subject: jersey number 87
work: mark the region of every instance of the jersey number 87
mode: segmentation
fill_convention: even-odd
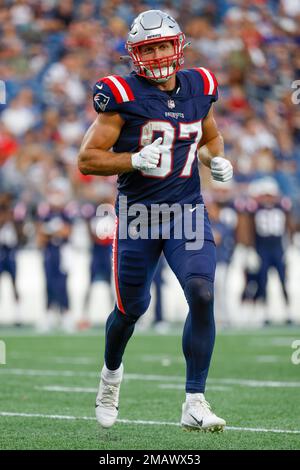
[[[143,147],[150,144],[153,140],[153,135],[156,131],[162,133],[163,140],[161,145],[163,149],[158,167],[154,169],[144,170],[142,174],[149,177],[161,178],[165,178],[172,172],[174,163],[174,145],[176,137],[176,129],[169,121],[160,121],[150,121],[142,127],[141,132],[140,144]],[[179,123],[178,139],[183,140],[190,140],[194,135],[194,141],[190,144],[185,163],[180,174],[180,177],[191,177],[191,168],[197,153],[197,147],[202,135],[202,120],[189,123]]]

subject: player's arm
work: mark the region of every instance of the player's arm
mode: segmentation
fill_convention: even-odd
[[[115,112],[100,113],[85,134],[79,153],[78,160],[79,171],[86,175],[113,175],[133,170],[130,153],[115,153],[110,150],[117,141],[124,123],[120,115]]]
[[[236,239],[237,243],[247,247],[254,247],[255,243],[255,227],[254,218],[253,214],[250,214],[246,212],[241,212],[238,217],[238,221],[236,231]]]
[[[236,230],[236,250],[238,251],[240,259],[244,268],[250,272],[257,272],[261,264],[261,260],[256,250],[255,245],[255,225],[254,214],[250,212],[245,210],[240,212],[238,218],[238,222]]]
[[[108,176],[133,171],[134,169],[143,170],[156,168],[159,161],[161,151],[160,146],[162,139],[161,137],[157,139],[151,144],[145,147],[139,152],[133,154],[128,152],[120,153],[115,153],[110,150],[118,139],[122,128],[124,124],[122,117],[117,112],[108,112],[97,115],[98,116],[85,134],[80,150],[78,158],[78,165],[80,172],[86,175],[101,175]]]
[[[211,107],[202,124],[202,137],[198,146],[198,155],[201,162],[210,169],[214,180],[225,182],[232,178],[233,173],[232,164],[224,156],[224,143],[223,138],[218,129],[213,113],[213,107]]]
[[[64,222],[60,228],[56,231],[55,231],[53,235],[67,240],[70,237],[72,229],[72,225],[70,223],[66,222]]]
[[[211,106],[210,110],[205,118],[202,122],[202,137],[198,146],[198,153],[200,161],[206,166],[210,169],[212,157],[213,158],[217,156],[224,157],[224,143],[223,138],[218,129],[213,113],[213,106]]]
[[[37,247],[42,249],[43,248],[46,246],[50,238],[44,231],[42,225],[44,225],[40,221],[36,223],[36,241]]]

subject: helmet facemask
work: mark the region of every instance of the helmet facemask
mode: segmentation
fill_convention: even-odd
[[[154,81],[161,83],[165,82],[179,70],[184,61],[183,56],[184,34],[180,33],[179,35],[168,37],[161,37],[156,39],[142,41],[133,45],[127,43],[126,46],[129,53],[132,59],[135,70],[137,74]],[[168,41],[173,44],[174,54],[154,59],[148,59],[142,58],[141,51],[141,46],[163,42],[164,41]]]
[[[155,82],[160,83],[165,82],[178,71],[184,61],[183,56],[185,37],[178,24],[170,15],[160,10],[149,10],[139,14],[132,24],[128,36],[126,47],[133,62],[134,68],[137,74]],[[141,47],[163,42],[168,41],[172,43],[173,47],[172,53],[165,57],[148,59],[147,53],[141,54]]]
[[[154,40],[152,39],[145,40],[134,44],[127,42],[126,47],[132,59],[135,70],[137,74],[158,83],[163,83],[169,80],[169,78],[179,70],[184,61],[183,52],[185,35],[182,32],[174,36],[160,37]],[[163,42],[164,41],[170,41],[173,45],[173,54],[168,56],[154,59],[142,59],[141,52],[141,46]]]

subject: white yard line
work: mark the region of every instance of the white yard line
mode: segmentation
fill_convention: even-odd
[[[0,369],[0,375],[40,376],[69,377],[99,377],[99,373],[90,371],[54,370],[41,370],[31,369],[9,368],[4,367]],[[279,381],[265,380],[247,379],[225,378],[208,378],[208,384],[225,385],[239,385],[249,387],[259,387],[282,388],[288,387],[291,388],[300,388],[300,381]],[[158,381],[165,382],[184,382],[184,376],[179,376],[157,375],[151,374],[124,374],[124,380]]]
[[[37,390],[47,391],[52,392],[57,392],[74,393],[72,392],[79,393],[97,393],[98,389],[97,388],[87,387],[68,387],[56,385],[51,385],[47,386],[39,386],[33,387]]]
[[[52,392],[73,393],[97,393],[98,389],[91,387],[69,387],[57,385],[49,385],[47,386],[35,386],[34,389],[39,390]],[[158,384],[158,388],[162,389],[179,390],[184,390],[184,384]],[[231,390],[231,387],[225,386],[212,385],[208,385],[207,390],[210,391],[226,391]]]
[[[296,382],[288,381],[278,381],[264,380],[246,379],[224,378],[218,379],[211,379],[207,382],[222,384],[235,385],[250,387],[256,387],[277,388],[300,388],[300,381]]]
[[[52,376],[61,377],[59,376],[68,377],[100,377],[100,372],[85,371],[63,370],[47,370],[12,368],[5,368],[0,368],[0,375],[9,375],[32,376]],[[173,376],[157,375],[149,374],[145,375],[141,374],[125,374],[124,377],[125,380],[131,380],[154,381],[179,381],[183,382],[185,376]]]
[[[19,359],[37,362],[47,364],[51,363],[69,365],[93,365],[97,366],[99,362],[96,358],[79,356],[78,357],[56,356],[41,356],[37,358],[30,354],[25,354],[17,352],[11,352],[10,357],[14,359]],[[159,354],[155,355],[142,355],[140,358],[141,361],[149,363],[149,362],[158,363],[163,366],[167,367],[173,364],[184,364],[185,362],[183,357],[179,356],[174,356],[162,355]],[[269,363],[286,362],[287,358],[283,356],[273,355],[262,355],[260,356],[256,356],[255,360],[260,363]],[[249,357],[249,361],[253,361],[253,357]]]
[[[9,375],[32,376],[53,376],[58,377],[62,376],[66,377],[70,376],[71,377],[95,377],[100,375],[95,372],[85,371],[63,370],[44,370],[32,369],[10,368],[0,368],[0,375]]]
[[[208,383],[207,387],[207,391],[228,391],[232,389],[232,387],[228,386],[217,385],[213,385]],[[158,388],[162,389],[179,390],[184,390],[184,384],[180,385],[181,384],[160,384],[159,383]]]
[[[7,417],[15,417],[38,418],[52,419],[63,420],[90,420],[95,421],[96,418],[92,417],[82,416],[77,417],[68,415],[56,415],[36,413],[26,413],[10,412],[0,411],[0,416]],[[273,429],[261,428],[240,427],[230,426],[226,426],[226,430],[235,431],[255,432],[268,433],[295,434],[300,434],[300,430]],[[164,425],[175,426],[180,426],[180,423],[176,422],[153,421],[137,420],[118,419],[117,422],[125,424],[150,425],[160,426]]]
[[[275,363],[282,362],[286,362],[291,359],[289,358],[284,357],[272,355],[263,355],[259,356],[256,356],[255,358],[256,362],[261,363]]]

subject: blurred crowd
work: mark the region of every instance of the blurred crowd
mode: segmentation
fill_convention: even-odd
[[[126,53],[124,47],[128,29],[133,19],[142,11],[153,8],[159,8],[170,13],[179,23],[191,44],[185,51],[185,67],[203,66],[212,70],[217,77],[220,87],[220,98],[215,107],[217,121],[225,140],[227,153],[234,165],[234,184],[231,189],[231,199],[240,199],[248,194],[250,184],[260,178],[273,177],[280,197],[287,197],[291,203],[289,210],[295,229],[300,226],[300,105],[292,100],[294,80],[300,79],[300,0],[214,0],[154,0],[150,1],[98,0],[0,0],[0,79],[5,82],[7,104],[0,104],[0,192],[13,198],[16,217],[24,220],[27,243],[36,243],[36,231],[32,229],[32,221],[39,220],[39,206],[59,194],[70,211],[84,218],[85,203],[97,204],[114,198],[116,182],[115,178],[82,176],[77,169],[77,154],[85,131],[96,117],[92,102],[92,86],[99,78],[111,74],[128,74],[131,64],[119,58]],[[203,188],[209,201],[214,195],[208,173],[203,171]]]

